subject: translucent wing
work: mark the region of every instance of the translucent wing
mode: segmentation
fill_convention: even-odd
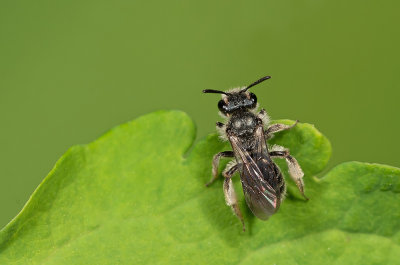
[[[255,135],[255,145],[254,152],[251,154],[243,148],[237,136],[229,136],[230,141],[238,164],[238,168],[240,172],[242,186],[246,202],[254,215],[263,220],[267,219],[278,210],[280,203],[280,191],[278,187],[278,179],[282,177],[278,167],[273,163],[269,156],[265,141],[263,129],[261,126],[256,129]]]

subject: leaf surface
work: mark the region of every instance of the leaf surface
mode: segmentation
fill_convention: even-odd
[[[225,204],[221,178],[208,189],[203,186],[211,176],[211,162],[213,154],[225,150],[231,150],[228,144],[220,141],[216,135],[211,135],[200,141],[188,152],[195,136],[195,126],[186,114],[176,111],[160,111],[142,117],[117,127],[88,145],[72,147],[57,163],[55,167],[39,186],[19,215],[0,231],[0,264],[225,264],[397,264],[400,259],[400,180],[400,170],[389,166],[352,162],[339,165],[321,178],[314,177],[325,167],[331,152],[329,141],[310,124],[299,124],[292,130],[276,134],[271,143],[288,147],[301,165],[305,173],[306,193],[310,200],[304,201],[290,179],[286,177],[289,188],[289,194],[278,213],[265,222],[254,217],[245,205],[238,176],[235,177],[235,186],[241,202],[247,228],[246,232],[242,232],[240,223]],[[285,175],[286,167],[282,161],[277,161]],[[288,125],[293,121],[281,120]]]

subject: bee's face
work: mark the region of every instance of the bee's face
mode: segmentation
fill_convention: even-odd
[[[203,93],[215,93],[222,94],[222,99],[218,103],[218,107],[223,115],[228,116],[232,113],[240,109],[252,109],[256,108],[257,104],[257,99],[256,95],[248,91],[248,89],[266,80],[270,79],[270,76],[265,76],[249,85],[243,88],[237,88],[226,92],[218,90],[208,89],[203,90]]]
[[[223,95],[223,97],[218,103],[218,107],[221,112],[225,115],[227,115],[239,109],[252,109],[256,107],[257,103],[257,98],[255,94],[247,91],[239,91],[237,92],[231,92],[227,95]]]

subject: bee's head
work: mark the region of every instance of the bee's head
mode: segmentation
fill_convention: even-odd
[[[260,79],[246,87],[242,89],[235,89],[231,91],[227,92],[216,90],[211,90],[209,89],[203,90],[203,93],[217,93],[222,94],[222,99],[218,103],[218,108],[224,115],[228,115],[240,109],[254,109],[257,105],[257,98],[255,94],[251,92],[246,91],[251,87],[256,85],[270,78],[270,76],[267,76]]]

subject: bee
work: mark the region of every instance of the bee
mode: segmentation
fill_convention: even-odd
[[[218,103],[218,108],[221,116],[225,118],[225,123],[217,122],[216,126],[221,138],[230,142],[233,151],[224,151],[214,155],[212,163],[212,178],[205,186],[209,186],[218,178],[218,169],[220,158],[234,158],[223,171],[224,180],[223,189],[227,205],[231,207],[234,213],[242,223],[245,232],[245,226],[243,216],[238,205],[238,199],[232,181],[232,177],[238,170],[246,203],[254,215],[262,220],[266,220],[278,210],[285,197],[286,189],[285,181],[279,168],[271,158],[283,158],[287,162],[289,174],[306,200],[308,200],[304,193],[303,171],[295,158],[291,156],[288,149],[275,145],[269,148],[267,141],[275,133],[293,128],[297,124],[298,120],[292,125],[277,124],[269,125],[269,117],[264,109],[258,110],[257,96],[248,90],[252,87],[272,77],[266,76],[245,87],[241,87],[226,91],[222,91],[209,89],[203,90],[203,93],[217,93],[222,95],[222,99]]]

